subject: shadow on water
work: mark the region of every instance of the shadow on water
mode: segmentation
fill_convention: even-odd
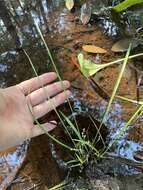
[[[3,9],[0,14],[1,19],[0,21],[1,29],[0,33],[1,37],[0,42],[0,87],[5,87],[16,84],[26,79],[31,78],[34,74],[22,50],[22,47],[27,51],[33,62],[38,74],[53,70],[46,52],[41,41],[38,37],[34,23],[34,21],[38,23],[50,48],[52,51],[60,73],[62,73],[62,78],[70,80],[72,84],[73,92],[74,108],[76,108],[75,114],[79,114],[77,118],[78,123],[81,128],[91,127],[92,131],[89,138],[96,132],[90,122],[89,115],[94,119],[98,126],[103,113],[107,104],[92,88],[75,67],[76,56],[82,49],[82,44],[93,44],[105,48],[108,52],[104,55],[95,55],[91,57],[97,62],[108,62],[121,56],[110,51],[113,43],[112,39],[103,34],[103,32],[109,36],[116,36],[121,35],[122,31],[111,18],[111,15],[106,17],[102,16],[98,18],[96,23],[83,26],[80,21],[77,13],[70,13],[66,10],[63,1],[44,0],[22,3],[19,1],[12,1],[9,3],[0,2]],[[130,190],[134,189],[139,190],[143,188],[142,172],[143,168],[142,163],[143,157],[141,156],[143,139],[142,135],[142,116],[135,125],[129,127],[114,144],[107,155],[101,160],[90,159],[89,162],[79,174],[76,170],[70,173],[64,162],[70,159],[69,153],[59,146],[50,141],[45,135],[24,143],[16,148],[12,149],[0,154],[0,179],[1,183],[0,190],[10,185],[9,189],[46,189],[46,186],[52,186],[61,182],[69,174],[67,179],[69,184],[65,189],[95,189]],[[109,114],[107,121],[103,127],[102,135],[107,144],[111,142],[114,138],[116,133],[125,125],[125,121],[127,121],[137,108],[137,106],[119,101],[115,101]],[[96,75],[95,80],[108,94],[111,94],[119,69],[120,65],[103,70]],[[120,86],[119,95],[126,95],[130,98],[134,97],[136,100],[136,88],[135,75],[134,70],[128,66]],[[67,140],[62,130],[53,131],[60,139]],[[65,103],[61,108],[67,115],[71,115]],[[53,118],[57,118],[53,112],[49,115],[46,115],[42,120]],[[108,1],[110,6],[117,1]],[[90,59],[91,55],[85,54]],[[3,16],[8,12],[7,17]],[[101,28],[94,25],[98,24]],[[127,30],[132,31],[129,27]]]

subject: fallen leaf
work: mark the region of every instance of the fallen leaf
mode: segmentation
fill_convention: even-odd
[[[112,46],[111,50],[114,52],[126,52],[127,51],[130,44],[131,42],[132,46],[132,49],[136,47],[140,44],[139,40],[134,39],[130,38],[124,38],[126,39],[122,39],[118,41]]]
[[[88,24],[89,20],[90,22],[91,14],[91,6],[88,4],[86,3],[82,5],[81,10],[81,14],[80,18],[82,22],[84,25]]]
[[[84,51],[91,53],[97,53],[102,54],[108,52],[104,49],[93,45],[83,45],[82,48]]]
[[[74,7],[74,0],[66,0],[66,3],[65,1],[67,9],[70,10]]]

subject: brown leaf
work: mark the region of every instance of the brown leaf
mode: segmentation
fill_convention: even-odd
[[[66,3],[65,1],[67,9],[70,10],[74,7],[74,0],[66,0]]]
[[[91,53],[97,53],[102,54],[108,52],[104,49],[93,45],[83,45],[82,48],[84,51]]]
[[[111,49],[113,52],[126,52],[128,49],[131,42],[132,45],[132,49],[138,46],[139,45],[139,41],[134,39],[128,38],[124,38],[126,39],[122,39],[118,41],[114,44],[113,45]]]

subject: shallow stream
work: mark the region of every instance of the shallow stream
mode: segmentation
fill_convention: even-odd
[[[69,157],[69,153],[59,146],[54,144],[45,134],[41,136],[25,142],[21,145],[15,148],[0,153],[0,189],[20,189],[24,190],[37,189],[46,189],[60,183],[64,178],[67,184],[63,189],[68,190],[126,190],[143,190],[143,156],[142,149],[143,141],[143,132],[142,123],[143,117],[140,117],[137,122],[128,128],[113,145],[104,158],[97,160],[93,157],[79,172],[77,169],[71,170],[65,164]],[[74,113],[78,115],[78,123],[81,128],[91,127],[93,135],[96,131],[90,122],[89,117],[90,115],[99,126],[101,118],[107,105],[106,99],[102,97],[100,92],[94,90],[90,83],[81,74],[75,65],[76,58],[79,52],[83,51],[81,46],[90,43],[108,50],[106,54],[89,54],[84,52],[85,56],[95,61],[99,64],[109,62],[125,56],[125,53],[115,53],[111,51],[112,46],[121,34],[117,29],[115,24],[110,17],[101,17],[94,21],[86,25],[82,25],[79,16],[78,10],[71,14],[65,7],[63,1],[49,1],[41,0],[43,8],[35,8],[29,7],[25,12],[16,5],[15,5],[18,16],[15,18],[18,23],[17,29],[20,40],[25,50],[27,51],[33,62],[38,74],[53,70],[46,51],[41,41],[37,36],[36,28],[33,24],[33,20],[37,22],[41,28],[48,45],[51,50],[58,69],[63,79],[71,80],[73,96],[71,98]],[[10,35],[6,34],[1,38],[0,59],[0,86],[3,88],[17,83],[32,77],[34,75],[27,59],[20,47],[16,46]],[[125,124],[135,111],[138,105],[116,99],[113,104],[107,120],[102,127],[101,133],[106,144],[107,145],[111,143],[117,133]],[[134,64],[135,60],[130,60],[126,69],[118,91],[118,95],[127,97],[133,99],[137,99],[136,71],[130,65]],[[98,72],[94,79],[100,87],[110,96],[120,69],[121,65],[120,63]],[[71,113],[66,103],[59,108],[66,113],[70,117]],[[61,139],[65,138],[64,134],[58,129],[53,132]],[[43,117],[44,120],[51,118],[58,118],[53,112]],[[142,100],[142,84],[139,89],[140,100]],[[142,65],[142,59],[138,59],[138,64]],[[101,142],[97,148],[102,148]],[[140,53],[143,47],[140,47]],[[138,159],[138,153],[140,158]]]

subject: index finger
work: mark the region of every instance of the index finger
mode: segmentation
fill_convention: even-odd
[[[50,73],[46,73],[41,75],[37,77],[35,77],[33,78],[20,83],[17,85],[22,91],[25,94],[23,95],[27,95],[31,92],[32,92],[53,81],[57,78],[57,76],[55,72],[48,72]]]

